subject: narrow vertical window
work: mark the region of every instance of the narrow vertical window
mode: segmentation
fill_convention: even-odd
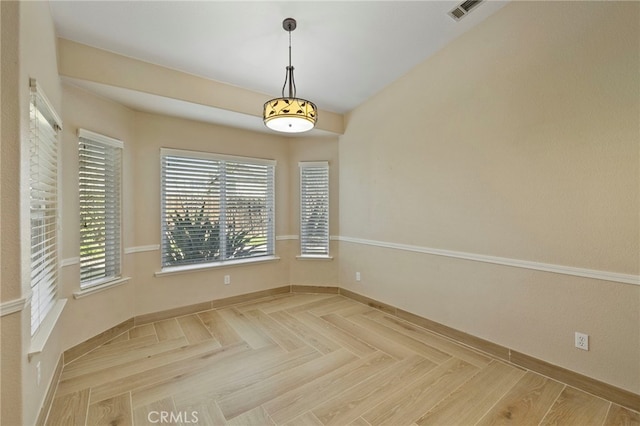
[[[328,162],[300,162],[300,243],[302,256],[329,256],[329,167]]]
[[[123,142],[115,139],[79,128],[79,198],[80,220],[80,284],[82,289],[106,283],[119,278],[121,274],[121,170]]]
[[[31,268],[31,335],[35,334],[56,301],[58,284],[58,133],[61,129],[61,121],[38,86],[35,80],[31,80],[30,114],[29,125],[29,192],[30,196],[31,254],[30,260]]]

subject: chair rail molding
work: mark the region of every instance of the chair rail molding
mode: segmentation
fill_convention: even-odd
[[[546,263],[501,257],[449,250],[381,241],[364,239],[346,236],[339,236],[337,239],[342,242],[365,245],[426,254],[460,259],[520,268],[581,277],[634,285],[640,285],[640,275],[628,274],[574,267]]]
[[[31,301],[32,294],[30,291],[29,294],[21,298],[11,300],[0,303],[0,317],[1,317],[22,311]]]
[[[74,257],[70,258],[62,259],[60,262],[60,268],[62,268],[78,264],[80,263],[80,257]]]
[[[124,253],[127,254],[138,253],[143,252],[156,251],[160,249],[160,245],[158,244],[154,244],[152,245],[136,246],[132,247],[128,247],[124,249]]]

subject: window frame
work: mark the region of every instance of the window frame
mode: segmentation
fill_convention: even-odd
[[[83,266],[82,247],[83,243],[82,228],[80,232],[80,287],[81,291],[100,286],[118,283],[122,277],[123,256],[122,219],[123,198],[122,189],[122,175],[124,152],[124,142],[118,139],[113,138],[94,132],[79,127],[78,134],[79,181],[79,201],[80,227],[82,227],[82,210],[83,204],[82,163],[83,159],[82,148],[83,143],[89,143],[106,150],[111,150],[114,156],[113,163],[106,165],[108,156],[105,153],[105,168],[110,167],[114,169],[112,178],[118,181],[110,188],[105,187],[105,192],[107,196],[107,189],[114,191],[109,195],[117,200],[117,207],[110,209],[105,209],[104,215],[105,219],[105,240],[104,247],[106,264],[110,264],[111,272],[105,265],[105,275],[83,280]],[[107,223],[107,216],[111,216],[116,222],[110,227]],[[115,248],[107,248],[107,240],[112,240],[111,244],[115,244]],[[105,170],[105,179],[109,178]]]
[[[30,224],[29,239],[30,243],[29,252],[30,288],[31,292],[30,301],[30,334],[33,340],[43,328],[46,318],[54,311],[58,301],[60,258],[60,224],[61,189],[60,181],[61,163],[60,135],[62,131],[62,121],[36,80],[30,78],[29,117],[29,174],[27,179],[29,191],[29,220]],[[42,219],[46,217],[48,211],[52,217],[52,222],[48,225],[54,229],[48,243],[35,236],[33,222],[38,216]],[[39,272],[34,278],[34,271],[38,270],[34,257],[41,252],[46,252],[49,259],[45,261],[48,265],[49,272],[43,277]],[[49,142],[47,158],[42,157],[52,166],[49,170],[40,168],[40,158],[39,153],[46,142]],[[43,120],[48,124],[48,128],[43,131],[53,131],[53,138],[49,141],[39,138],[40,126]],[[36,174],[40,177],[41,172],[46,175],[50,189],[46,190],[41,187],[44,183],[43,179],[33,179]],[[54,207],[34,209],[39,199],[41,205],[47,204]],[[44,249],[34,253],[34,248],[44,242],[47,243]],[[37,191],[47,195],[36,195]],[[41,242],[34,244],[34,238]],[[45,200],[48,194],[49,198]]]
[[[330,253],[330,166],[328,161],[316,161],[312,162],[299,162],[299,195],[300,199],[299,224],[300,258],[317,258],[324,259],[331,258]],[[307,201],[305,198],[305,171],[313,169],[321,169],[323,173],[326,173],[326,180],[322,184],[326,190],[325,196],[326,202],[323,207],[326,211],[326,220],[323,224],[324,230],[324,243],[320,250],[309,251],[308,247],[312,245],[308,240],[307,230],[308,226],[305,219]]]
[[[277,161],[270,159],[236,156],[216,153],[168,148],[160,148],[160,201],[161,205],[160,212],[160,255],[161,271],[156,276],[204,269],[222,266],[230,266],[278,259],[275,255],[275,222],[276,212],[275,177]],[[166,157],[178,157],[187,160],[203,160],[254,166],[266,166],[266,198],[267,218],[268,222],[265,226],[266,232],[266,246],[265,253],[251,256],[191,262],[187,262],[180,264],[165,264],[167,243],[166,228],[166,211],[167,205],[165,193],[166,189],[165,162]],[[220,202],[221,216],[225,216],[228,199],[225,188],[227,177],[226,171],[221,180]]]

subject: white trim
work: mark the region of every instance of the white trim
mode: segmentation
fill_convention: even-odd
[[[134,253],[145,252],[156,251],[160,249],[160,244],[156,244],[154,245],[137,246],[125,248],[124,251],[125,254],[130,254]]]
[[[124,142],[118,139],[113,138],[81,128],[78,128],[78,137],[81,138],[88,139],[92,141],[97,142],[116,148],[123,149],[124,147]]]
[[[259,263],[277,261],[281,258],[277,256],[261,256],[259,257],[252,257],[244,259],[221,261],[213,263],[208,263],[189,265],[170,267],[163,269],[154,273],[155,277],[201,271],[225,267],[246,266]]]
[[[30,360],[32,356],[40,353],[43,351],[48,339],[50,336],[62,313],[68,299],[58,299],[45,318],[45,319],[40,325],[35,335],[31,337],[31,342],[28,353],[28,357]]]
[[[80,263],[80,258],[78,257],[74,257],[72,258],[62,259],[60,263],[60,268],[66,267],[78,264]]]
[[[298,260],[314,260],[329,261],[333,260],[333,256],[327,255],[297,255],[296,258]]]
[[[440,249],[403,244],[393,243],[342,236],[338,236],[339,241],[393,249],[434,255],[488,263],[534,270],[601,280],[636,285],[640,285],[640,275],[626,274],[559,265],[501,257],[483,255],[471,253]]]
[[[73,294],[74,299],[79,299],[111,288],[119,286],[126,283],[130,281],[131,277],[125,277],[121,278],[85,288],[75,292]]]
[[[297,240],[299,239],[299,235],[279,235],[281,236],[276,236],[276,240],[280,241],[283,240]],[[332,235],[331,234],[329,238],[331,242],[332,241],[336,241],[340,240],[340,236]]]
[[[4,302],[0,303],[0,317],[1,317],[18,312],[22,311],[25,307],[31,300],[32,293],[30,292],[27,296],[17,299],[11,300]]]
[[[30,87],[32,92],[36,92],[41,98],[44,102],[49,111],[52,115],[55,122],[58,127],[56,130],[62,131],[62,120],[56,111],[52,104],[46,96],[40,85],[35,78],[30,78]]]
[[[215,160],[237,162],[243,162],[251,164],[257,164],[271,166],[276,166],[276,160],[259,158],[227,155],[207,152],[175,149],[167,148],[160,148],[160,157],[168,156],[172,156],[192,158],[197,158],[211,160]]]
[[[327,161],[318,161],[314,162],[299,162],[298,164],[300,168],[322,167],[329,167],[329,162]]]

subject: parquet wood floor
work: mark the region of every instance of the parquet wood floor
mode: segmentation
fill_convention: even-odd
[[[537,374],[494,359],[404,321],[339,295],[325,294],[286,294],[135,327],[64,367],[47,421],[48,425],[147,425],[151,424],[214,425],[475,425],[511,424],[516,425],[593,425],[640,424],[640,414]]]

